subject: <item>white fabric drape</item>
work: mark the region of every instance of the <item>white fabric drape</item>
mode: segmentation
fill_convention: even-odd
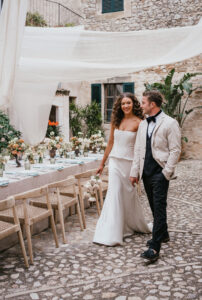
[[[21,51],[21,46],[23,35],[26,15],[27,7],[27,0],[17,0],[15,1],[5,0],[2,10],[0,20],[0,109],[6,110],[9,106],[10,101],[11,101],[16,73]]]
[[[50,110],[54,95],[58,82],[73,82],[86,80],[93,81],[100,79],[127,74],[150,67],[165,64],[173,63],[187,59],[200,54],[202,51],[202,23],[194,26],[180,27],[168,29],[148,30],[128,32],[101,32],[85,31],[82,27],[74,28],[26,28],[23,40],[19,70],[16,75],[16,85],[10,108],[10,114],[13,124],[20,130],[21,130],[26,141],[31,144],[35,144],[41,141],[45,134]],[[3,10],[1,23],[4,28],[11,13],[8,6]],[[23,32],[23,26],[20,26],[17,17],[13,19],[18,30],[18,46]],[[25,9],[21,4],[20,0],[7,0],[7,2],[17,2],[22,15]],[[8,31],[9,39],[15,38],[15,31]],[[15,63],[10,65],[10,73],[15,74],[13,69],[16,65],[17,58]],[[0,47],[0,57],[5,57],[6,53]],[[7,89],[4,98],[8,102],[9,89]],[[1,36],[2,43],[5,44],[7,39],[5,36]],[[1,76],[0,83],[1,90],[0,95],[3,94]],[[18,16],[16,9],[15,14]],[[7,80],[10,80],[9,75]]]

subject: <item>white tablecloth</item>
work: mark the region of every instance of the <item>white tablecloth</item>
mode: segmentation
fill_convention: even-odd
[[[3,177],[0,177],[0,200],[6,199],[9,196],[24,192],[50,183],[62,180],[68,177],[68,176],[77,174],[92,169],[97,168],[99,165],[103,155],[97,154],[90,154],[90,156],[85,158],[68,159],[58,158],[56,160],[56,164],[50,164],[49,160],[44,160],[44,164],[37,164],[31,165],[31,170],[29,171],[25,170],[23,166],[19,168],[16,167],[15,161],[9,161],[6,167]]]

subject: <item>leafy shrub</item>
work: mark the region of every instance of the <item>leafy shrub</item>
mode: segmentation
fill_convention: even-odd
[[[75,103],[70,103],[69,108],[70,115],[69,113],[70,121],[70,126],[71,134],[74,136],[78,136],[78,133],[82,131],[82,119],[83,115],[82,108],[78,107]]]
[[[43,27],[47,26],[47,24],[45,20],[42,15],[41,15],[37,12],[34,13],[28,12],[26,18],[26,26]]]
[[[89,104],[82,108],[78,106],[74,103],[70,103],[70,126],[71,132],[73,136],[78,136],[78,133],[81,132],[86,136],[89,137],[94,134],[98,133],[100,131],[103,133],[101,112],[100,107],[100,105],[95,102],[91,102],[93,103]]]
[[[85,122],[86,128],[86,136],[89,137],[94,134],[98,133],[100,130],[103,134],[102,123],[102,119],[100,106],[98,103],[94,102],[92,102],[92,103],[86,106],[83,110],[83,121]]]
[[[9,141],[10,141],[15,138],[15,137],[20,138],[21,134],[21,132],[14,129],[14,128],[10,123],[9,118],[6,114],[1,111],[0,112],[0,153],[4,148],[5,150],[8,146]]]
[[[60,136],[61,134],[60,130],[60,126],[57,125],[59,125],[58,122],[52,122],[49,120],[48,126],[47,128],[46,137],[51,137],[51,134],[49,133],[54,132],[54,136]]]

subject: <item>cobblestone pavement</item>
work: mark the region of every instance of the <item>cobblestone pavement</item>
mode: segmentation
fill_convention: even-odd
[[[63,246],[60,233],[60,248],[55,249],[51,234],[48,230],[33,238],[34,264],[27,271],[24,267],[22,256],[19,247],[14,247],[0,254],[0,299],[52,299],[56,300],[65,299],[96,299],[137,300],[145,299],[149,300],[168,299],[202,299],[202,272],[201,268],[202,250],[202,225],[201,218],[202,204],[201,200],[202,188],[202,161],[183,161],[178,164],[177,171],[178,179],[171,182],[168,200],[168,222],[171,240],[168,244],[163,244],[160,259],[153,264],[146,265],[139,255],[145,249],[145,244],[151,235],[137,234],[125,239],[124,246],[112,247],[99,246],[91,243],[97,218],[95,207],[86,210],[87,222],[87,228],[84,232],[80,232],[76,216],[69,217],[66,223],[66,227],[69,244]],[[151,221],[151,215],[144,192],[141,198],[147,220]],[[57,227],[59,233],[59,224]]]

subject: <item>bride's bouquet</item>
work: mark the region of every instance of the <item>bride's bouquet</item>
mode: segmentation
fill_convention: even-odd
[[[84,194],[84,199],[86,199],[90,202],[94,202],[96,201],[96,197],[97,191],[98,191],[100,186],[101,180],[99,175],[94,175],[96,176],[91,176],[91,179],[86,183],[84,187],[86,188],[86,192]]]

